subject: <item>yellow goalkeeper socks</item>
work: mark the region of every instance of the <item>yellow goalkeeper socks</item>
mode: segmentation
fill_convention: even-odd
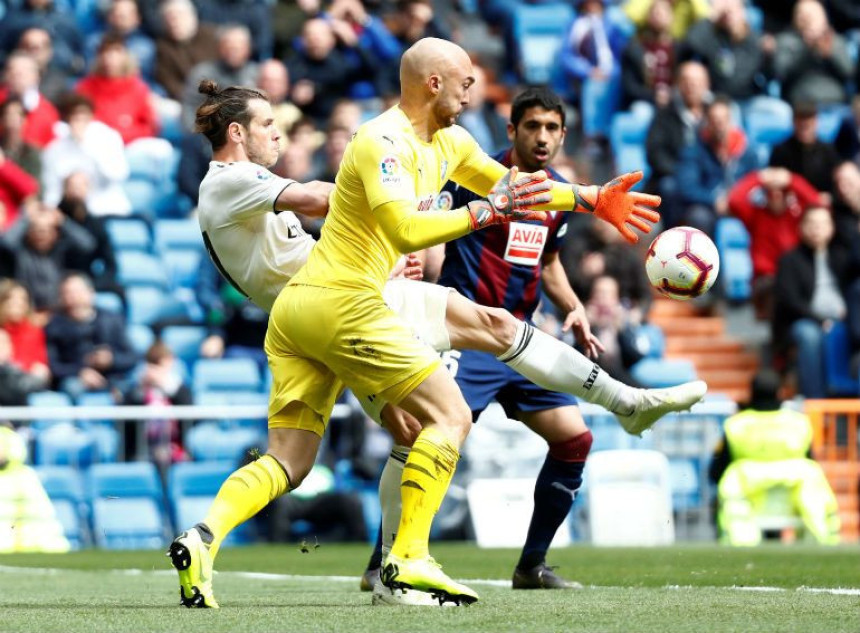
[[[432,521],[441,504],[455,470],[459,455],[457,447],[443,434],[435,428],[427,428],[420,433],[410,452],[404,468],[401,484],[402,512],[398,532],[390,554],[405,559],[423,558],[429,554],[428,546],[429,536]]]
[[[289,491],[290,483],[285,471],[279,462],[273,457],[267,454],[253,462],[233,472],[222,485],[204,521],[214,536],[210,549],[210,555],[214,559],[222,542],[232,529],[255,515],[274,499]]]

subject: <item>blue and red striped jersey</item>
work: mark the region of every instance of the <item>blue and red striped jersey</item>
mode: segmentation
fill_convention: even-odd
[[[439,283],[454,288],[470,299],[484,306],[505,308],[518,318],[530,320],[540,298],[541,284],[541,264],[544,253],[558,252],[567,229],[565,212],[550,212],[544,221],[513,222],[473,232],[446,245],[446,254]],[[451,208],[459,208],[480,196],[449,181],[445,188],[452,196]],[[510,149],[493,157],[503,164],[510,167]],[[556,172],[549,168],[548,173],[553,180],[566,181]]]

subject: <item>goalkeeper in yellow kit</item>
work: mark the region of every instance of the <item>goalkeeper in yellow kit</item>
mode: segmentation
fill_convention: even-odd
[[[442,367],[435,351],[415,337],[413,330],[385,305],[381,290],[400,255],[453,239],[494,223],[535,217],[532,209],[591,212],[614,224],[629,239],[637,239],[627,224],[647,232],[659,216],[641,205],[656,206],[660,198],[627,192],[638,178],[630,174],[601,188],[549,183],[542,173],[518,177],[488,157],[465,130],[453,124],[468,101],[468,90],[474,81],[470,59],[461,48],[447,41],[427,38],[418,42],[405,53],[401,62],[401,103],[361,127],[348,147],[336,180],[322,237],[303,268],[281,292],[272,309],[265,347],[274,378],[269,407],[270,443],[267,456],[234,473],[222,489],[206,521],[216,541],[282,493],[298,486],[311,469],[335,400],[345,384],[360,396],[374,395],[405,410],[420,422],[422,429],[407,460],[401,485],[402,517],[397,536],[382,573],[383,582],[392,587],[412,588],[433,593],[442,602],[470,603],[479,598],[473,590],[448,578],[428,553],[430,524],[443,498],[459,457],[459,449],[471,427],[471,414],[451,375]],[[448,179],[489,197],[453,211],[433,211],[432,204]]]

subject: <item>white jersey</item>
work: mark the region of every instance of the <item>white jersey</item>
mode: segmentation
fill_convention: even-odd
[[[250,162],[226,163],[211,160],[208,172],[201,183],[198,207],[198,218],[204,241],[211,258],[221,274],[242,293],[268,313],[280,291],[305,263],[315,243],[314,239],[303,230],[297,216],[289,211],[277,211],[274,204],[281,192],[297,181],[279,177],[264,167]]]

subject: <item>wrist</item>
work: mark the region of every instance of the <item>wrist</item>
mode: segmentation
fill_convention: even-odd
[[[582,213],[594,213],[599,199],[600,188],[595,185],[584,185],[572,184],[572,188],[574,201],[572,211]]]

